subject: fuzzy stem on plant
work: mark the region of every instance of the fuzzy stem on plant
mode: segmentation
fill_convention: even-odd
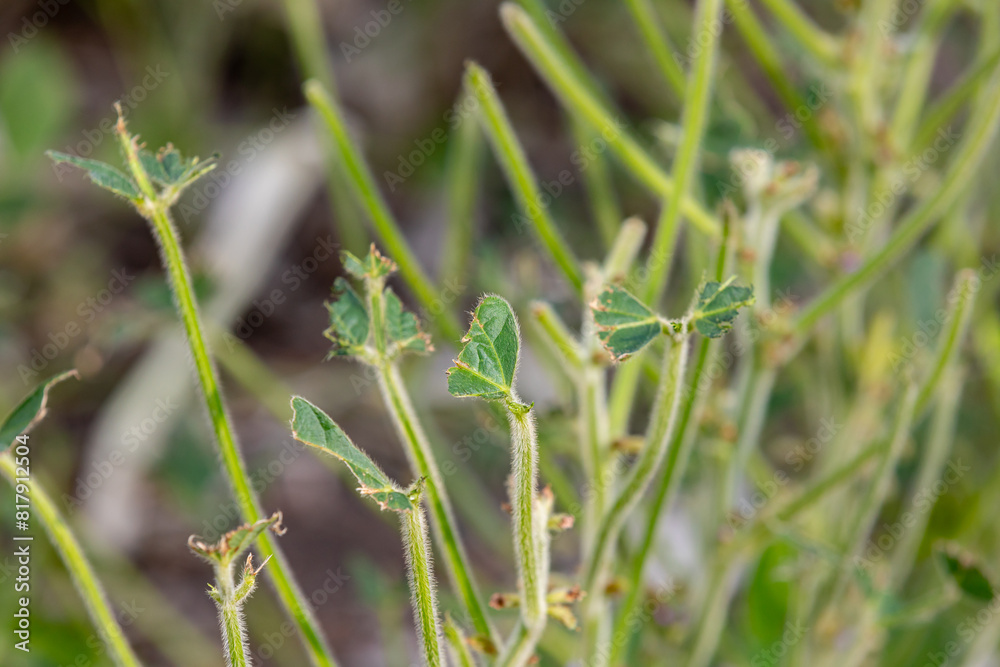
[[[672,55],[672,47],[649,0],[626,0],[626,4],[635,24],[655,61],[658,68],[664,79],[679,98],[685,98],[685,89],[686,79],[685,74]]]
[[[41,484],[29,477],[26,483],[32,499],[32,506],[79,592],[88,612],[108,650],[108,654],[118,667],[137,667],[141,664],[128,643],[92,567],[66,521],[61,515],[56,504]],[[0,471],[14,487],[19,479],[16,465],[10,451],[0,453]]]
[[[530,636],[534,636],[536,643],[546,622],[548,566],[545,556],[544,534],[547,530],[547,517],[542,516],[537,505],[536,482],[538,475],[538,451],[535,421],[533,413],[508,405],[507,410],[511,433],[512,451],[511,501],[513,513],[514,547],[517,560],[521,618]]]
[[[224,405],[219,380],[208,350],[190,276],[186,266],[177,233],[165,204],[160,202],[139,160],[134,142],[125,129],[124,120],[119,120],[118,135],[131,172],[146,197],[140,211],[150,222],[160,248],[177,309],[182,321],[213,430],[218,443],[225,473],[233,489],[243,517],[251,523],[262,519],[264,514],[249,481],[249,475],[238,448],[233,429]],[[269,536],[261,535],[259,549],[264,558],[273,556],[274,563],[270,569],[270,575],[283,605],[301,633],[311,661],[318,667],[332,667],[336,664],[305,598],[292,577],[288,566],[277,546]]]
[[[447,572],[477,632],[498,647],[499,641],[496,632],[489,620],[468,557],[457,532],[457,524],[449,497],[427,436],[417,416],[408,392],[395,362],[388,362],[379,367],[379,385],[397,432],[404,445],[414,473],[426,479],[426,500],[431,512],[431,523],[444,555]]]
[[[416,503],[414,509],[402,513],[401,524],[410,588],[412,592],[412,602],[423,656],[427,667],[440,667],[443,663],[440,628],[438,622],[436,597],[431,567],[431,556],[427,525],[422,508]]]

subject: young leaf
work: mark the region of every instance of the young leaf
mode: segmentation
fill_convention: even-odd
[[[214,544],[208,544],[200,540],[195,536],[191,536],[187,542],[190,549],[210,562],[219,563],[226,567],[238,558],[248,549],[264,530],[270,528],[275,534],[282,535],[286,531],[282,525],[282,515],[280,511],[274,513],[271,517],[259,520],[251,524],[247,523],[225,534]]]
[[[52,377],[41,384],[27,396],[9,413],[0,426],[0,451],[4,450],[12,444],[18,436],[29,431],[45,416],[49,390],[55,385],[71,377],[80,378],[76,370],[72,370]]]
[[[342,262],[345,268],[351,275],[360,280],[380,278],[392,274],[398,268],[394,262],[380,253],[373,242],[368,253],[364,258],[360,259],[348,251],[342,251],[341,256]]]
[[[699,295],[697,306],[691,315],[691,319],[699,333],[710,338],[716,338],[722,336],[730,329],[739,309],[754,303],[753,288],[733,285],[734,276],[723,283],[709,282],[702,287]]]
[[[453,367],[448,369],[448,387],[451,394],[458,397],[479,397],[489,400],[507,400],[512,398],[514,377],[518,361],[520,341],[518,324],[511,306],[501,297],[491,295],[482,298],[477,306],[468,332],[462,340],[464,345]]]
[[[423,354],[433,351],[433,347],[429,335],[421,330],[419,322],[414,314],[404,309],[400,300],[390,287],[384,291],[384,311],[387,334],[390,342],[395,344],[400,351],[408,350]]]
[[[138,187],[132,179],[110,165],[94,160],[75,156],[51,150],[46,152],[47,156],[57,163],[67,163],[84,170],[92,182],[134,203],[142,199]]]
[[[323,334],[335,343],[331,355],[345,355],[356,354],[359,348],[367,342],[370,328],[369,315],[362,300],[346,280],[342,278],[337,278],[334,285],[335,300],[327,305],[330,315],[330,326]]]
[[[938,545],[935,549],[935,556],[945,572],[963,593],[982,601],[991,601],[997,594],[997,589],[979,564],[973,557],[953,545]]]
[[[621,361],[640,350],[663,332],[663,324],[658,315],[626,290],[618,286],[608,285],[590,304],[595,320],[599,337],[615,361]]]
[[[335,422],[319,408],[302,398],[295,396],[291,402],[293,410],[292,429],[293,437],[303,443],[320,449],[333,455],[345,463],[360,483],[359,492],[363,495],[372,497],[382,508],[396,511],[413,510],[414,506],[407,494],[396,486],[363,451],[358,448]]]

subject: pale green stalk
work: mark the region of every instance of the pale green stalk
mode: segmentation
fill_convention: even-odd
[[[378,236],[399,267],[400,272],[426,311],[432,315],[438,329],[449,342],[461,339],[461,329],[455,316],[446,308],[441,307],[441,300],[437,289],[419,264],[416,257],[402,233],[387,203],[376,185],[373,174],[349,134],[340,109],[318,81],[313,80],[305,82],[303,89],[307,100],[319,113],[330,133],[359,205],[367,212]]]
[[[728,610],[737,583],[747,561],[747,556],[738,553],[726,558],[720,554],[710,573],[708,592],[701,606],[702,612],[698,622],[690,658],[686,663],[687,667],[708,667],[717,650],[720,639],[728,617]]]
[[[951,366],[968,331],[976,295],[978,279],[972,269],[966,269],[959,273],[949,297],[950,302],[946,317],[948,326],[938,346],[931,369],[921,386],[915,406],[915,415],[919,418],[938,389],[939,382],[946,369]]]
[[[584,567],[583,588],[588,591],[596,591],[607,571],[610,557],[626,518],[640,501],[654,478],[659,473],[677,425],[679,409],[684,392],[684,381],[689,351],[689,337],[686,331],[675,337],[671,337],[664,357],[659,389],[643,447],[625,485],[601,520],[594,547]]]
[[[98,632],[106,647],[110,657],[118,667],[137,667],[141,664],[128,643],[93,569],[78,542],[47,491],[35,479],[29,478],[25,483],[28,487],[33,509],[70,575]],[[14,459],[9,450],[0,454],[0,471],[15,488],[18,476]]]
[[[522,147],[512,128],[487,72],[473,62],[466,65],[465,89],[478,100],[484,130],[493,148],[494,153],[522,209],[542,244],[576,292],[582,292],[584,277],[578,261],[562,236],[549,212],[552,197],[543,194]]]
[[[959,147],[941,184],[928,196],[921,200],[901,222],[885,244],[855,271],[842,277],[827,288],[800,313],[794,323],[794,331],[799,334],[807,333],[822,317],[842,303],[847,297],[874,280],[905,254],[936,221],[952,206],[971,180],[986,154],[991,150],[1000,117],[1000,71],[997,71],[987,90],[983,91],[982,98],[969,122],[965,138]]]
[[[508,32],[539,74],[549,85],[565,107],[602,133],[609,145],[627,169],[650,189],[666,198],[673,197],[677,186],[666,172],[616,120],[615,116],[591,93],[588,86],[580,80],[576,70],[546,38],[543,33],[525,12],[514,4],[506,3],[501,7],[501,16]],[[690,197],[681,197],[681,213],[699,230],[712,237],[719,236],[720,224],[703,206]]]
[[[232,426],[225,408],[217,374],[208,350],[190,276],[186,266],[176,230],[170,218],[167,206],[158,199],[155,191],[139,160],[134,143],[125,131],[124,121],[120,121],[118,135],[131,172],[144,196],[141,212],[147,217],[160,247],[177,310],[181,318],[215,437],[219,446],[224,471],[232,487],[242,515],[246,521],[253,523],[266,517],[250,484],[249,474],[238,448]],[[282,604],[300,632],[311,662],[318,667],[333,667],[336,662],[327,646],[307,600],[294,581],[288,565],[273,539],[268,535],[262,535],[257,544],[263,558],[274,557],[269,573]]]
[[[582,178],[588,197],[595,222],[606,247],[610,246],[613,242],[623,219],[621,208],[616,196],[608,161],[603,151],[597,155],[592,149],[590,144],[601,136],[590,127],[571,116],[571,122],[573,133],[578,150],[583,151],[585,147],[590,158],[585,168],[581,167]]]
[[[707,124],[712,94],[720,31],[718,26],[722,0],[698,0],[694,32],[698,36],[700,49],[695,59],[685,91],[685,102],[681,125],[682,139],[673,163],[672,178],[675,192],[667,200],[664,212],[657,226],[650,252],[652,260],[642,296],[645,302],[653,308],[658,304],[666,288],[666,277],[672,261],[681,221],[682,203],[688,196],[697,171],[699,153]]]
[[[952,447],[963,384],[964,374],[960,368],[950,367],[948,374],[940,382],[939,397],[932,421],[926,448],[920,457],[913,487],[914,492],[904,505],[904,512],[914,517],[914,523],[906,523],[907,529],[894,548],[889,569],[889,590],[901,590],[911,571],[928,524],[933,505],[921,508],[916,504],[917,494],[928,494],[941,475]]]
[[[980,90],[984,81],[994,73],[1000,58],[1000,50],[994,49],[991,54],[980,59],[979,63],[970,69],[931,105],[924,113],[924,118],[914,133],[910,155],[916,155],[933,142],[937,134],[974,94]]]
[[[788,68],[783,62],[774,44],[774,40],[767,32],[756,16],[746,0],[726,0],[733,21],[746,42],[751,52],[781,98],[786,108],[792,111],[802,108],[808,108],[806,101],[786,75]],[[803,123],[804,132],[814,147],[824,151],[828,150],[827,143],[813,113]]]
[[[327,90],[336,91],[333,69],[327,57],[325,37],[323,33],[323,21],[315,0],[285,0],[284,5],[288,19],[289,31],[296,54],[305,79],[318,79]],[[345,172],[332,153],[327,158],[327,182],[329,190],[331,207],[338,223],[340,235],[345,249],[356,254],[362,253],[367,247],[367,234],[359,215],[350,198],[350,188]]]
[[[573,335],[559,316],[548,302],[534,301],[531,305],[530,311],[546,344],[553,352],[571,375],[577,375],[583,372],[586,358],[586,353]]]
[[[773,15],[798,42],[801,47],[823,65],[835,68],[840,65],[840,47],[835,38],[820,28],[795,4],[789,0],[761,0]]]
[[[685,98],[686,78],[684,72],[674,58],[668,38],[660,23],[658,16],[649,0],[626,0],[627,7],[640,34],[652,56],[663,78],[679,98]]]
[[[417,503],[413,510],[402,512],[401,525],[408,577],[419,640],[426,667],[439,667],[444,664],[440,629],[438,620],[436,596],[432,572],[430,547],[427,527],[423,511]]]
[[[476,663],[467,640],[461,630],[452,620],[450,615],[446,614],[444,626],[444,634],[450,648],[451,649],[449,653],[452,659],[452,663],[457,667],[476,667]]]
[[[718,344],[708,338],[702,338],[699,342],[695,362],[690,379],[685,387],[684,400],[673,440],[669,448],[663,470],[656,485],[656,490],[645,523],[645,530],[638,550],[629,566],[627,592],[620,606],[611,635],[616,638],[629,638],[638,629],[629,622],[643,592],[642,577],[653,544],[660,518],[664,512],[668,511],[679,489],[679,485],[684,476],[697,433],[697,425],[703,404],[708,392],[701,384],[706,380],[704,373],[710,359],[715,359]],[[723,238],[715,263],[713,280],[721,282],[728,270],[735,248],[732,242],[736,237],[731,235],[731,226],[727,219],[723,228]],[[612,642],[609,665],[618,665],[622,654],[629,641]]]
[[[246,667],[251,663],[248,654],[247,635],[242,608],[242,601],[237,599],[231,564],[215,567],[217,588],[215,592],[218,596],[217,602],[227,667]]]
[[[484,150],[482,133],[477,123],[466,118],[451,134],[446,170],[446,215],[447,223],[445,247],[438,278],[443,287],[450,281],[461,283],[467,274],[476,225],[474,224],[477,192],[480,186]]]

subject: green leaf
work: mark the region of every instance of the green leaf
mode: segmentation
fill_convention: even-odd
[[[634,296],[620,286],[608,285],[590,304],[595,320],[599,337],[615,361],[621,361],[640,350],[663,332],[663,324],[659,316]]]
[[[408,495],[395,485],[364,452],[355,445],[338,425],[320,409],[303,398],[295,396],[291,402],[293,410],[292,429],[293,437],[307,445],[313,446],[333,455],[345,463],[360,483],[359,492],[364,496],[370,496],[385,510],[401,511],[415,509]]]
[[[41,384],[18,404],[6,417],[0,426],[0,451],[7,449],[19,435],[29,432],[45,416],[49,390],[57,384],[71,377],[80,378],[76,370],[72,370],[52,377]]]
[[[381,278],[387,276],[396,271],[397,267],[395,263],[380,253],[374,243],[372,243],[369,252],[364,258],[360,259],[348,251],[342,251],[341,257],[344,267],[351,275],[360,280]]]
[[[49,150],[45,154],[57,163],[67,163],[82,169],[86,172],[93,183],[133,202],[139,201],[141,197],[138,187],[132,179],[110,165],[98,161]]]
[[[448,369],[448,387],[451,394],[460,397],[479,397],[489,400],[511,400],[513,393],[512,387],[518,361],[520,341],[518,324],[511,306],[501,297],[490,295],[481,299],[476,309],[468,332],[461,341],[465,344],[453,366]]]
[[[982,601],[991,601],[997,594],[997,589],[976,559],[956,546],[952,545],[937,545],[935,549],[935,557],[945,572],[963,593]]]
[[[330,316],[330,326],[323,334],[335,343],[331,354],[336,356],[356,354],[367,341],[369,336],[369,315],[363,302],[359,296],[346,280],[342,278],[337,278],[334,285],[335,300],[327,305]]]
[[[167,185],[170,181],[163,164],[154,154],[146,150],[140,150],[139,157],[143,168],[152,179],[162,185]]]
[[[417,317],[412,313],[404,309],[400,300],[391,288],[387,288],[384,292],[384,314],[389,342],[395,344],[399,351],[409,350],[422,354],[430,353],[434,349],[428,334],[422,331]]]
[[[282,525],[282,515],[280,511],[267,518],[243,525],[224,534],[216,544],[208,544],[191,535],[188,541],[188,545],[190,549],[210,562],[217,562],[225,566],[235,561],[250,547],[263,531],[269,528],[277,535],[284,535],[285,529]]]
[[[721,336],[731,329],[733,321],[738,313],[739,308],[754,304],[753,287],[743,287],[732,284],[736,277],[732,277],[724,283],[712,282],[707,283],[701,288],[696,308],[691,315],[691,319],[699,333],[710,338],[716,338]]]
[[[190,184],[209,171],[215,168],[217,155],[205,160],[200,160],[196,157],[185,159],[171,143],[159,149],[155,155],[147,150],[139,151],[139,157],[144,170],[151,178],[162,186],[174,186],[183,187]]]

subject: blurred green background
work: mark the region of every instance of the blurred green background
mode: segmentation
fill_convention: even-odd
[[[395,478],[408,479],[407,466],[370,376],[346,362],[327,362],[325,300],[340,269],[334,249],[368,243],[342,234],[344,216],[360,216],[351,203],[330,200],[325,178],[325,136],[303,104],[300,67],[282,3],[270,0],[10,0],[0,11],[0,233],[0,407],[11,406],[39,380],[72,367],[83,376],[56,389],[48,420],[32,435],[32,470],[60,497],[138,651],[149,665],[220,665],[215,609],[204,593],[211,572],[186,549],[188,534],[207,535],[237,524],[194,385],[153,240],[138,215],[70,170],[56,169],[42,154],[47,148],[118,163],[110,128],[115,100],[123,101],[131,128],[153,148],[171,141],[187,154],[221,153],[221,169],[186,195],[176,215],[198,286],[245,456],[268,508],[283,510],[288,531],[281,543],[344,665],[408,665],[414,648],[401,553],[395,528],[324,463],[291,444],[286,397],[293,391],[316,400]],[[490,70],[538,176],[547,183],[572,166],[573,136],[567,117],[503,32],[493,0],[407,0],[392,20],[368,31],[384,2],[319,1],[339,94],[370,163],[424,266],[435,276],[452,269],[456,295],[448,307],[463,314],[484,289],[505,295],[520,308],[534,297],[552,301],[577,325],[573,296],[531,240],[513,225],[514,202],[487,148],[482,148],[467,256],[445,254],[449,137],[474,119],[458,103],[464,60],[473,58]],[[778,157],[820,162],[824,187],[806,212],[829,242],[810,256],[792,240],[779,240],[773,282],[804,300],[851,264],[843,217],[824,208],[846,179],[836,159],[817,158],[738,36],[727,30],[699,189],[713,206],[729,178],[728,151],[739,146],[775,146]],[[459,470],[448,479],[474,561],[489,592],[513,587],[506,516],[499,507],[508,463],[506,432],[486,411],[448,398],[443,373],[454,351],[448,341],[436,341],[440,353],[407,366],[407,378],[442,452]],[[995,562],[1000,546],[992,511],[1000,497],[995,447],[1000,426],[1000,343],[985,324],[971,347],[954,451],[975,467],[947,490],[934,508],[926,543],[953,537]],[[599,82],[655,154],[668,158],[676,142],[679,101],[658,78],[627,14],[616,2],[564,3],[563,28]],[[920,328],[943,305],[954,269],[1000,250],[995,155],[970,187],[977,196],[970,225],[946,225],[886,278],[874,303],[892,310],[897,339]],[[32,654],[27,658],[10,647],[9,617],[0,618],[0,665],[110,665],[61,563],[44,538],[34,541]],[[819,379],[807,369],[781,375],[763,438],[774,461],[813,432],[805,416],[838,414],[836,397],[857,379],[853,371],[832,367]],[[520,381],[547,416],[542,419],[543,475],[555,485],[573,486],[571,401],[542,351],[531,351]],[[782,544],[762,560],[748,598],[735,602],[735,619],[749,655],[782,634],[790,582],[781,581]],[[282,617],[265,586],[247,607],[257,664],[305,665],[297,637],[281,634]],[[579,257],[598,258],[603,244],[580,177],[551,206]],[[946,30],[931,80],[931,96],[947,88],[975,58],[975,15],[959,11]],[[620,212],[654,221],[659,203],[611,164]],[[970,605],[928,628],[925,645],[896,646],[890,664],[915,664],[975,608]],[[0,511],[0,609],[13,609],[11,511]],[[852,2],[802,3],[819,23],[835,31],[849,22]],[[668,34],[684,36],[691,21],[691,6],[680,0],[656,2]],[[803,95],[827,85],[797,63],[787,38],[776,37]],[[709,472],[727,440],[709,427],[693,469]],[[666,605],[646,631],[668,642],[676,620]],[[574,543],[567,539],[556,544],[555,567],[567,573],[576,565]],[[997,286],[987,281],[977,308],[997,311]],[[683,253],[675,272],[696,279],[702,267]],[[669,299],[682,308],[691,292],[678,290]],[[401,183],[385,176],[410,166]],[[0,500],[7,509],[12,497],[5,485]],[[841,102],[816,110],[821,118]]]

